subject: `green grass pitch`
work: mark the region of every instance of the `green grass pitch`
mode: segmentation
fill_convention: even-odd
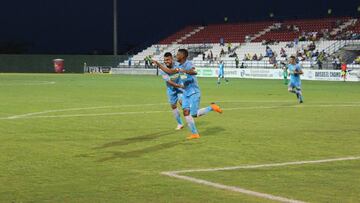
[[[196,120],[202,139],[187,141],[188,129],[174,132],[176,125],[167,102],[164,82],[159,77],[151,76],[18,74],[0,74],[0,202],[185,202],[269,202],[268,200],[233,192],[213,188],[160,175],[162,171],[233,166],[334,158],[360,155],[360,83],[326,82],[303,81],[305,104],[297,104],[295,95],[289,93],[281,80],[250,80],[232,79],[228,85],[222,84],[218,87],[214,78],[199,78],[202,94],[202,107],[214,101],[225,109],[222,116],[213,112]],[[192,173],[187,175],[219,183],[284,197],[313,202],[360,202],[360,160],[257,169]]]

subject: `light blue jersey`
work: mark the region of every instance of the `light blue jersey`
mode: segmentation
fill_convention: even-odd
[[[180,78],[180,74],[179,73],[171,74],[165,73],[164,71],[160,70],[160,74],[162,77],[166,82],[168,100],[171,105],[175,104],[182,98],[183,90],[178,88],[176,88],[171,85],[167,83],[169,81],[173,81],[173,82],[178,84],[182,84],[182,82]]]
[[[200,88],[199,88],[197,80],[196,75],[192,75],[181,73],[180,76],[182,83],[184,86],[185,87],[184,91],[184,95],[189,96],[196,93],[200,93]],[[186,70],[190,70],[194,67],[191,61],[186,61],[185,63],[181,64],[177,62],[175,64],[175,68],[177,68]]]
[[[219,64],[218,77],[224,77],[224,64],[222,63]]]
[[[185,109],[189,109],[192,116],[197,116],[199,108],[200,102],[200,88],[199,88],[197,80],[196,75],[192,75],[181,73],[180,76],[182,82],[184,86],[184,92],[182,100],[182,108]],[[186,70],[190,70],[194,67],[192,63],[193,62],[187,61],[186,62],[182,64],[178,63],[175,63],[175,67],[178,68]]]
[[[297,88],[301,88],[301,82],[300,75],[298,74],[294,74],[295,69],[296,71],[300,71],[301,70],[301,66],[298,64],[292,65],[294,64],[288,64],[288,69],[290,73],[290,80],[289,87]]]

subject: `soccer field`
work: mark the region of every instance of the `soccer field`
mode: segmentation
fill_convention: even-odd
[[[224,110],[223,114],[211,113],[196,120],[201,137],[197,140],[186,140],[189,130],[175,131],[176,124],[167,101],[165,85],[161,78],[153,76],[22,74],[0,74],[0,202],[202,202],[274,202],[254,195],[222,189],[164,175],[160,172],[199,169],[206,169],[238,166],[281,163],[355,157],[351,160],[341,160],[328,162],[255,168],[241,168],[230,170],[189,172],[181,175],[200,180],[305,202],[360,202],[360,158],[360,129],[360,83],[326,82],[303,81],[304,104],[298,105],[295,95],[287,93],[287,87],[279,80],[248,80],[234,79],[227,85],[223,84],[217,87],[215,78],[199,78],[202,95],[202,107],[216,101]]]

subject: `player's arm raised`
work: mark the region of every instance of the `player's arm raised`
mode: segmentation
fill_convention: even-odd
[[[192,68],[188,70],[182,69],[181,69],[178,71],[191,75],[197,75],[197,71],[196,73],[195,67]]]
[[[179,72],[175,69],[171,69],[167,67],[155,60],[152,60],[152,64],[153,63],[157,66],[163,71],[166,73],[171,74],[173,74]]]
[[[184,88],[184,86],[176,83],[170,80],[168,81],[167,82],[167,83],[176,88]]]
[[[169,75],[168,75],[164,73],[163,72],[162,77],[169,85],[170,85],[176,88],[184,88],[184,86],[176,83],[170,79]]]

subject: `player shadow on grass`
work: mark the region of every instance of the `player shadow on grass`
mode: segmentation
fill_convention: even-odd
[[[109,152],[107,153],[112,153],[112,156],[107,157],[97,160],[97,162],[103,162],[112,160],[120,158],[135,158],[140,157],[146,154],[168,149],[175,147],[179,145],[186,144],[193,141],[188,141],[184,139],[174,141],[161,144],[137,150],[124,152]],[[204,135],[205,140],[207,136],[211,136],[219,133],[225,131],[225,129],[221,127],[210,127],[212,128],[208,128],[202,132],[205,136]],[[153,139],[163,136],[167,135],[166,131],[161,133],[159,133],[149,134],[152,136],[150,140]],[[116,142],[118,143],[114,145],[105,144],[107,147],[120,146],[125,143],[129,145],[128,141],[124,142]],[[146,136],[140,136],[142,138]],[[103,147],[102,149],[107,148]]]
[[[150,153],[167,149],[172,148],[185,142],[185,140],[177,140],[179,141],[174,141],[161,144],[137,150],[125,152],[109,152],[112,153],[112,156],[107,157],[97,160],[97,162],[103,162],[112,160],[120,158],[134,158],[139,157],[146,154]]]
[[[217,135],[221,135],[218,133],[225,131],[225,128],[217,126],[213,127],[207,128],[205,130],[200,132],[201,135],[206,138],[206,136],[211,136],[216,134]]]
[[[97,147],[92,148],[94,149],[104,149],[112,147],[128,145],[129,144],[143,142],[149,141],[165,136],[169,135],[174,134],[174,131],[172,130],[166,130],[168,131],[163,131],[139,136],[127,138],[120,140],[107,143],[103,144],[104,145]]]

